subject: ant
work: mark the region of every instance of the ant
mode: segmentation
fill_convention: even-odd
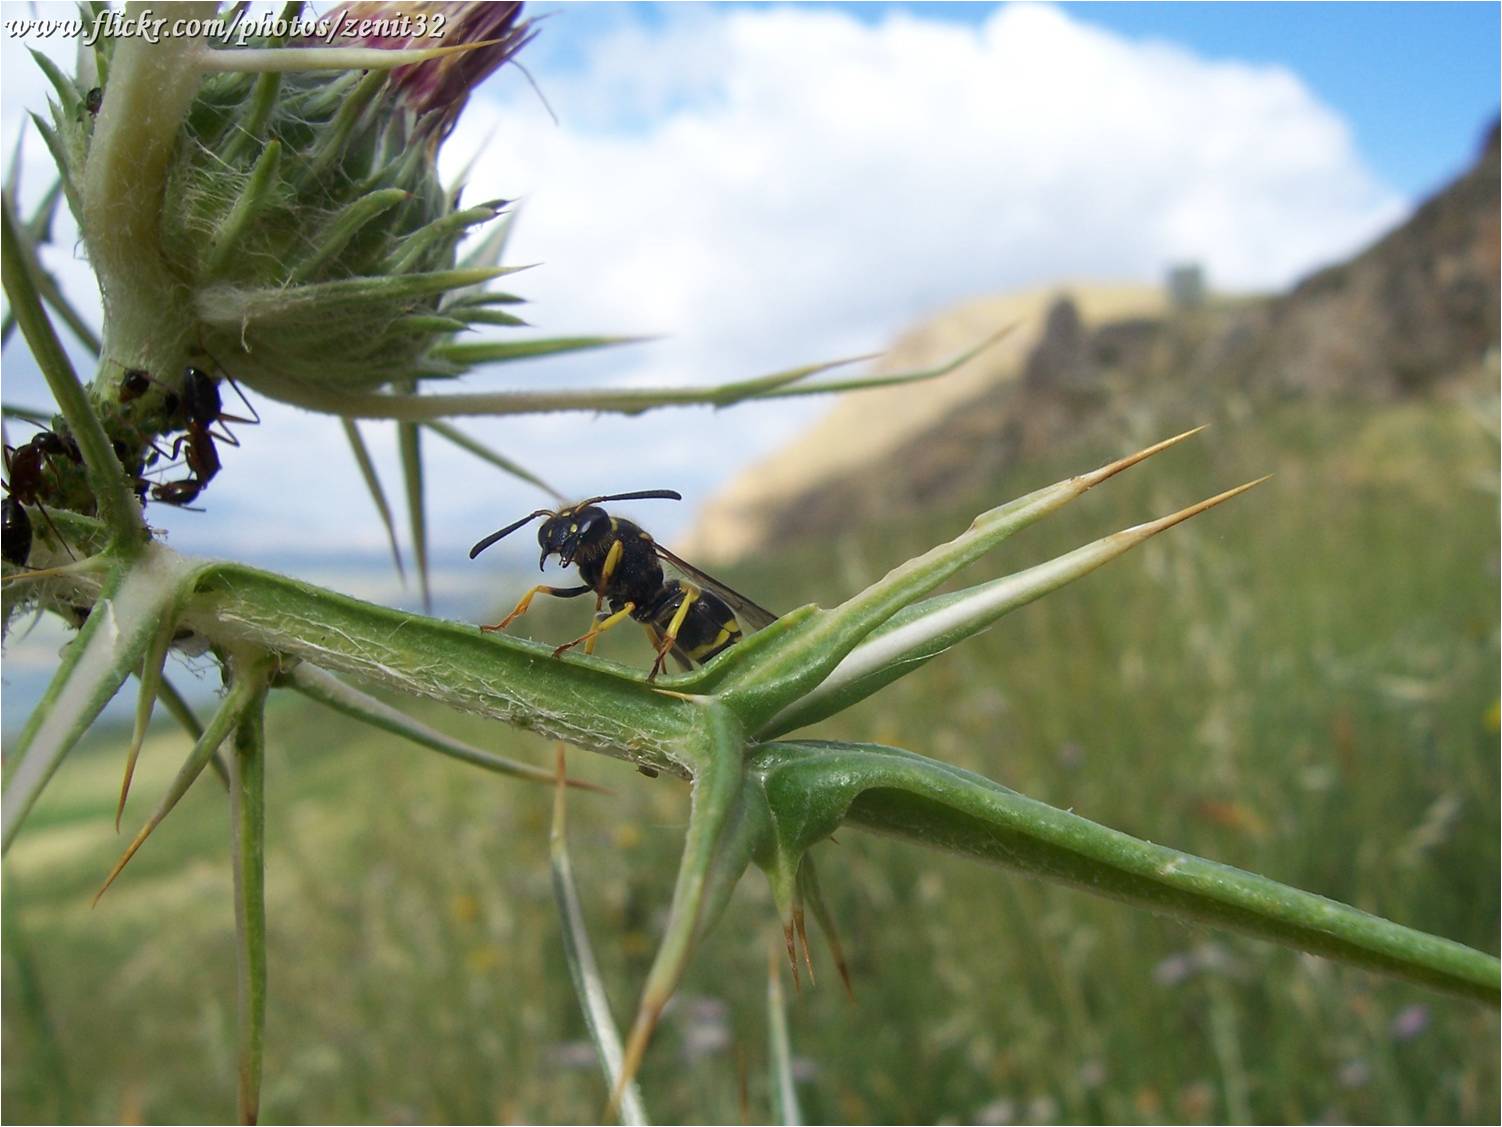
[[[122,377],[118,393],[119,402],[124,403],[132,402],[145,394],[154,382],[149,373],[143,369],[130,369],[125,371]],[[175,412],[177,404],[176,393],[167,392],[165,397],[169,414]]]
[[[75,440],[45,429],[19,447],[4,446],[4,462],[9,480],[5,487],[9,495],[4,502],[3,523],[3,558],[22,566],[31,551],[32,527],[25,505],[35,505],[60,543],[67,545],[40,501],[48,457],[62,456],[77,464],[82,464],[82,455]]]
[[[215,439],[238,446],[239,442],[225,426],[220,433],[211,429],[217,424],[232,422],[254,425],[260,422],[259,415],[234,382],[230,381],[251,414],[251,418],[224,414],[217,380],[200,369],[191,366],[186,369],[180,404],[186,418],[185,433],[174,442],[170,455],[174,459],[182,452],[190,473],[189,477],[152,486],[151,495],[154,500],[180,506],[190,505],[222,468]],[[121,385],[121,399],[139,397],[150,378],[147,373],[134,369],[126,373]]]
[[[0,503],[0,533],[4,533],[0,545],[0,556],[6,561],[24,568],[29,557],[33,536],[33,531],[30,519],[24,506],[13,497],[7,496]]]
[[[102,87],[94,87],[87,92],[80,103],[74,117],[75,122],[83,122],[86,113],[91,121],[96,118],[102,107],[104,93]]]

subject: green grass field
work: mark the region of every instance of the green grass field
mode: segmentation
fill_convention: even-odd
[[[1498,543],[1496,443],[1463,405],[1227,406],[1207,434],[1101,487],[978,565],[969,581],[1013,570],[1271,470],[1275,480],[1013,617],[820,729],[829,735],[889,742],[981,771],[1021,791],[1114,827],[1244,868],[1494,952],[1498,927]],[[817,856],[854,970],[856,1003],[847,1001],[826,957],[788,1013],[806,1118],[816,1122],[1497,1122],[1498,1026],[1496,1011],[1264,944],[1168,921],[1107,901],[846,829]],[[289,697],[271,713],[267,827],[271,986],[263,1113],[267,1122],[594,1121],[605,1099],[565,970],[547,863],[550,789],[489,777]],[[89,899],[124,843],[111,826],[125,736],[101,733],[63,767],[7,859],[4,909],[4,1121],[219,1122],[234,1113],[233,917],[224,793],[207,774],[94,911]],[[766,959],[780,932],[762,878],[752,873],[700,953],[646,1060],[643,1095],[657,1121],[740,1122],[767,1118]],[[616,792],[570,796],[570,847],[618,1019],[629,1016],[668,902],[688,804],[684,785],[574,751],[569,769]],[[778,553],[725,577],[774,609],[836,601],[968,522],[973,512],[1181,429],[1166,411],[1116,419],[962,502]],[[126,818],[127,839],[186,752],[187,739],[159,717]],[[551,745],[487,721],[423,709],[448,731],[498,752],[550,765]],[[527,618],[537,636],[563,639],[580,628],[578,608],[563,604]],[[612,653],[646,665],[646,644],[632,631]]]

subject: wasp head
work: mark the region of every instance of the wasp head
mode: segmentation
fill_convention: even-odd
[[[540,526],[538,538],[542,551],[539,560],[540,571],[550,555],[557,555],[561,566],[568,567],[573,563],[581,547],[600,531],[609,527],[609,519],[604,509],[594,505],[583,505],[570,509],[566,509],[549,518]]]

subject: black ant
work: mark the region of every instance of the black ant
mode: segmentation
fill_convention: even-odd
[[[3,522],[3,557],[10,562],[23,566],[31,550],[32,526],[24,505],[35,505],[59,543],[66,544],[41,502],[47,458],[61,456],[81,465],[82,459],[76,440],[45,429],[19,447],[4,446],[4,462],[8,477]]]
[[[33,536],[31,521],[24,506],[12,496],[6,496],[0,503],[0,531],[3,535],[3,540],[0,544],[0,554],[6,561],[24,568],[29,557]]]
[[[75,121],[82,122],[86,113],[92,121],[96,117],[103,105],[103,91],[101,87],[93,87],[85,94],[74,117]]]
[[[154,382],[149,373],[143,369],[129,369],[124,372],[119,388],[118,398],[121,403],[132,402],[145,394]],[[175,411],[176,398],[174,393],[171,401],[172,405],[170,409]]]
[[[217,424],[232,422],[254,425],[260,422],[259,415],[234,383],[230,381],[251,414],[251,418],[225,414],[216,380],[201,370],[190,366],[186,370],[180,403],[186,420],[185,433],[174,442],[170,456],[175,459],[181,451],[190,473],[190,477],[153,486],[150,493],[154,500],[180,506],[190,505],[222,468],[215,439],[238,446],[240,441],[224,426],[219,433],[211,429]],[[127,384],[132,385],[129,394],[139,395],[140,378],[150,379],[148,374],[131,369],[122,381],[121,395],[127,395]]]

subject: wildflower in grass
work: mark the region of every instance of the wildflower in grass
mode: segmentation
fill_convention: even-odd
[[[1337,1072],[1337,1080],[1341,1087],[1354,1090],[1365,1087],[1372,1081],[1372,1070],[1370,1064],[1362,1058],[1356,1058],[1348,1061],[1341,1065]]]
[[[1429,1027],[1431,1015],[1429,1006],[1419,1003],[1414,1003],[1405,1007],[1394,1017],[1389,1026],[1389,1033],[1394,1041],[1405,1042],[1417,1038]]]

